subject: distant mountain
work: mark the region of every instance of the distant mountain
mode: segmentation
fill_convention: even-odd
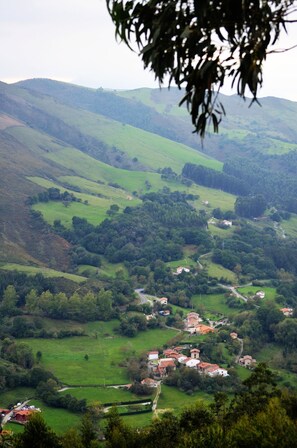
[[[96,90],[50,80],[38,79],[33,79],[20,82],[19,85],[43,94],[48,94],[69,105],[79,107],[95,113],[104,115],[116,120],[157,134],[188,145],[198,150],[202,149],[199,137],[192,133],[191,119],[185,107],[177,107],[183,96],[183,92],[175,88],[169,89],[139,89],[127,91],[105,91],[101,89]],[[251,106],[249,98],[244,102],[235,95],[231,96],[220,95],[220,100],[223,104],[226,111],[226,115],[221,124],[219,135],[213,135],[210,128],[210,135],[204,140],[203,151],[223,161],[235,152],[258,151],[268,153],[282,153],[297,149],[297,131],[296,127],[297,103],[292,101],[271,97],[259,99],[259,104],[255,103]]]

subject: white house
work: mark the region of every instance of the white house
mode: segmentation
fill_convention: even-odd
[[[147,353],[148,360],[150,361],[154,360],[158,360],[159,358],[159,352],[157,351],[151,351]]]
[[[195,359],[191,358],[191,359],[187,361],[185,365],[190,368],[194,368],[198,366],[197,365],[201,362],[200,361],[199,359]]]

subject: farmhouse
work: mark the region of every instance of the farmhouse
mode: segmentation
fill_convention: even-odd
[[[293,315],[293,308],[281,308],[280,311],[285,315],[283,316],[290,317]]]
[[[18,410],[13,412],[12,419],[14,421],[24,424],[28,421],[31,415],[37,411],[36,409],[24,409],[26,410],[21,409],[23,410]]]
[[[212,327],[202,324],[198,324],[195,329],[195,333],[203,335],[205,334],[212,333],[215,331]]]
[[[188,273],[190,272],[190,269],[185,267],[179,267],[176,269],[176,273],[174,274],[179,275],[183,272]]]
[[[254,365],[256,363],[256,359],[253,359],[252,356],[248,355],[245,355],[239,359],[239,364],[243,366],[244,367],[250,367]]]
[[[254,299],[263,299],[265,296],[265,292],[261,290],[257,291],[254,297]]]

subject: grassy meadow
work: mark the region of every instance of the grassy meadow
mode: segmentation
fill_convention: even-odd
[[[228,317],[234,315],[237,311],[227,306],[226,301],[224,294],[211,294],[207,295],[203,294],[198,295],[194,295],[191,300],[194,308],[198,307],[203,309],[206,313],[216,314],[218,313]]]
[[[128,382],[125,359],[134,354],[139,354],[148,350],[162,346],[176,335],[176,331],[167,329],[160,329],[150,330],[140,333],[134,338],[123,337],[112,333],[111,323],[93,323],[89,328],[94,333],[88,336],[76,337],[72,337],[59,340],[58,344],[56,340],[48,339],[42,340],[33,338],[24,340],[32,349],[34,354],[39,350],[43,351],[40,365],[47,369],[51,370],[63,383],[70,385],[91,385],[122,384]],[[86,353],[89,357],[88,361],[85,360]]]

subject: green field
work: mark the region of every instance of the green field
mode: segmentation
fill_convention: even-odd
[[[194,392],[193,395],[189,395],[181,391],[174,387],[170,387],[162,384],[161,389],[161,393],[158,402],[157,410],[168,410],[173,411],[176,413],[180,413],[183,407],[194,404],[199,400],[206,402],[212,402],[212,396],[202,392]]]
[[[289,235],[290,237],[297,238],[297,215],[292,214],[291,218],[289,220],[285,221],[285,220],[281,222],[281,226],[284,230],[286,235]]]
[[[8,271],[16,271],[23,272],[29,275],[35,275],[39,273],[48,278],[59,277],[68,279],[73,281],[79,283],[86,281],[86,277],[74,274],[67,273],[48,268],[43,268],[34,266],[24,265],[13,263],[7,263],[0,266],[0,269]]]
[[[88,404],[95,402],[99,402],[102,404],[107,403],[126,402],[135,400],[139,400],[147,397],[140,397],[132,393],[127,390],[121,388],[105,387],[79,387],[75,388],[71,388],[60,393],[64,395],[69,394],[79,399],[86,399]]]
[[[260,302],[270,301],[274,301],[277,294],[276,292],[276,288],[269,287],[255,286],[245,286],[247,287],[242,287],[238,288],[238,292],[247,297],[253,297],[256,293],[256,292],[261,290],[265,292],[265,296],[264,299],[259,299],[262,301]]]
[[[225,278],[233,283],[236,283],[237,279],[237,278],[234,272],[221,266],[221,265],[208,261],[205,263],[203,258],[202,264],[206,267],[209,276],[212,277],[219,279],[221,278]]]
[[[154,348],[161,347],[173,337],[176,335],[176,331],[165,329],[150,330],[145,332],[140,333],[134,338],[129,338],[112,334],[109,327],[103,323],[92,323],[88,328],[94,334],[89,336],[76,337],[72,337],[59,340],[59,343],[55,340],[26,339],[24,340],[32,349],[34,353],[41,349],[42,355],[41,366],[52,371],[63,383],[71,385],[93,385],[116,384],[127,383],[129,379],[126,373],[124,360],[134,353],[139,354]],[[84,354],[88,354],[89,360],[85,361]],[[97,340],[95,335],[97,332]]]
[[[191,300],[192,303],[195,308],[202,305],[202,309],[211,313],[218,313],[228,317],[233,315],[237,311],[227,306],[224,294],[210,294],[208,295],[202,294],[198,295],[194,295]]]

